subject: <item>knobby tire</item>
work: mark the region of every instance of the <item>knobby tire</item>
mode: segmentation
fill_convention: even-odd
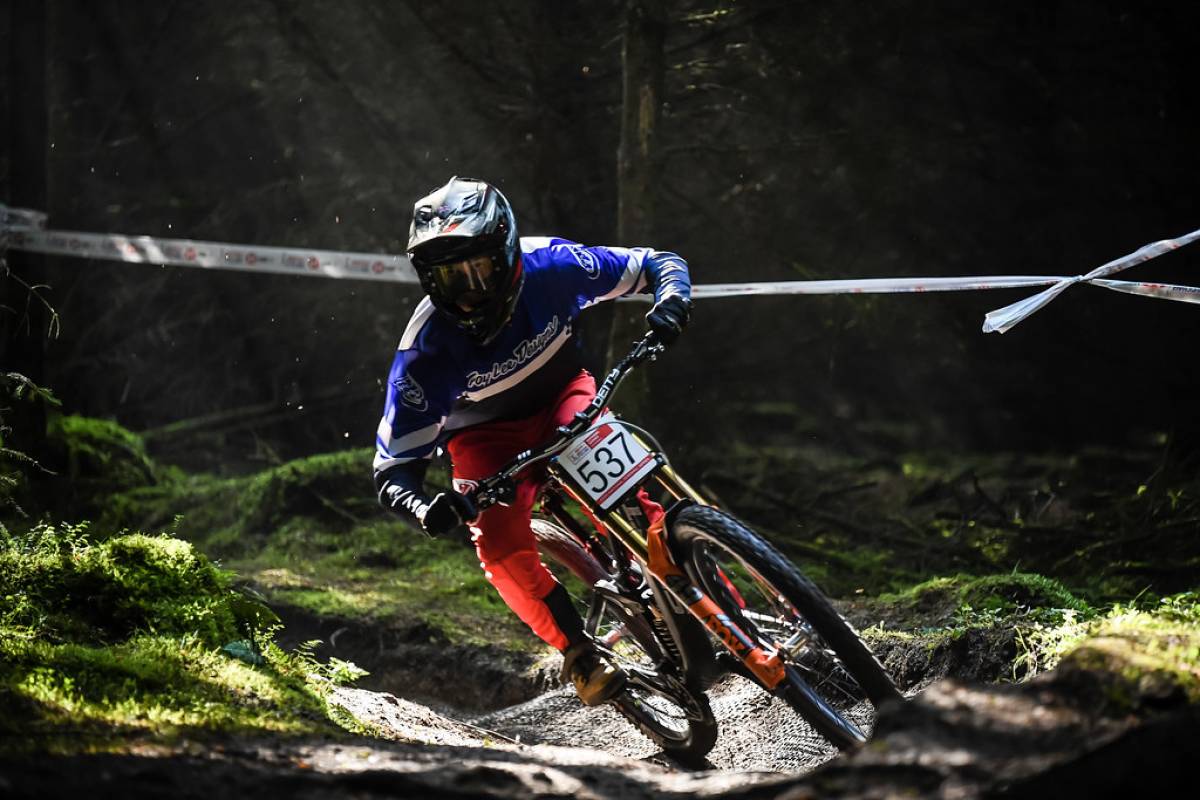
[[[691,506],[678,514],[671,529],[672,542],[691,579],[701,586],[712,584],[712,563],[705,554],[708,542],[715,543],[747,565],[783,597],[834,652],[841,665],[875,707],[902,698],[886,671],[855,631],[833,607],[824,594],[777,550],[733,517],[711,507]],[[789,666],[786,671],[787,678],[778,693],[822,735],[841,749],[858,746],[864,739],[857,728],[846,716],[818,693],[799,671]],[[709,593],[733,619],[738,619],[742,614],[731,596],[718,590]]]

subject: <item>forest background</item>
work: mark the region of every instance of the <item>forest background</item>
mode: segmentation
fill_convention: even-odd
[[[1200,228],[1200,97],[1194,41],[1200,6],[1161,2],[850,3],[713,0],[483,3],[133,2],[0,3],[0,202],[47,211],[52,228],[401,254],[413,200],[457,173],[496,182],[514,203],[523,235],[555,234],[590,244],[651,245],[683,254],[698,284],[791,279],[1081,273],[1145,244]],[[540,695],[545,654],[486,584],[473,553],[454,540],[430,540],[378,508],[370,478],[371,449],[392,353],[420,293],[412,286],[30,256],[9,249],[0,312],[0,460],[0,748],[81,748],[80,731],[103,745],[201,732],[363,731],[330,701],[330,683],[364,677],[365,687],[491,710]],[[1086,637],[1101,639],[1104,671],[1141,686],[1143,673],[1176,677],[1087,705],[1118,717],[1199,699],[1200,383],[1194,352],[1200,321],[1196,306],[1075,287],[1006,335],[980,333],[984,314],[1034,291],[698,300],[691,329],[616,402],[657,435],[684,475],[775,543],[832,596],[906,691],[940,677],[1018,682],[1048,669]],[[647,306],[623,302],[587,311],[588,359],[598,371],[629,342]],[[1131,279],[1195,285],[1200,249],[1193,245],[1125,273]],[[441,680],[466,662],[477,686]],[[13,373],[53,391],[57,405]]]
[[[455,174],[483,177],[500,185],[517,208],[523,235],[556,234],[588,243],[649,244],[685,255],[699,283],[811,278],[1080,273],[1148,242],[1197,228],[1198,96],[1190,37],[1200,13],[1183,5],[1110,2],[870,4],[763,2],[673,3],[648,30],[663,36],[661,61],[641,64],[643,82],[662,94],[645,192],[618,181],[625,3],[457,3],[451,11],[420,3],[334,5],[305,2],[95,4],[46,3],[44,207],[56,228],[401,253],[413,199]],[[1195,448],[1200,384],[1191,353],[1200,325],[1194,308],[1077,287],[1006,336],[980,334],[981,315],[1029,291],[865,297],[731,299],[699,302],[689,335],[651,374],[652,401],[643,417],[685,462],[700,441],[790,436],[843,449],[936,447],[1070,452],[1083,445]],[[228,470],[371,442],[391,353],[418,294],[413,287],[47,258],[44,275],[62,332],[47,342],[42,375],[72,413],[113,418],[139,432],[233,410],[249,422],[181,442],[172,457],[194,466]],[[1193,282],[1200,252],[1183,250],[1128,274],[1135,279]],[[11,191],[13,148],[0,149],[0,193],[15,205],[34,205]],[[2,15],[0,37],[15,60],[25,46]],[[645,204],[619,227],[618,196]],[[609,320],[598,313],[592,338],[606,339]]]

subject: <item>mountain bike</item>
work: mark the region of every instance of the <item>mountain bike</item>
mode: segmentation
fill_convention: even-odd
[[[881,664],[818,588],[778,550],[731,515],[711,504],[674,470],[654,437],[644,428],[616,416],[606,407],[623,379],[634,368],[659,356],[665,348],[649,333],[608,373],[591,403],[541,447],[522,452],[476,488],[473,499],[481,510],[513,498],[517,474],[541,464],[547,476],[540,496],[542,517],[531,524],[543,556],[567,569],[587,587],[585,630],[605,658],[626,671],[627,687],[610,703],[666,754],[682,761],[700,761],[715,745],[718,727],[705,690],[730,671],[750,680],[787,702],[820,734],[842,750],[860,745],[867,737],[854,712],[865,701],[876,706],[903,699]],[[666,511],[638,499],[649,497],[642,489],[657,491],[670,502]]]

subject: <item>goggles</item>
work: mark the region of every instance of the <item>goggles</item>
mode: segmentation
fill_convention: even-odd
[[[465,313],[473,312],[487,305],[495,296],[504,271],[500,256],[492,254],[474,256],[450,263],[434,265],[430,269],[433,281],[438,291],[445,300]]]

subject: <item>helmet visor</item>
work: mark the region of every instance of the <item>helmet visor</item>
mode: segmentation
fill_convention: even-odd
[[[435,285],[443,300],[464,314],[470,314],[484,308],[496,297],[503,273],[503,261],[495,254],[474,256],[456,261],[432,266],[431,273]]]

